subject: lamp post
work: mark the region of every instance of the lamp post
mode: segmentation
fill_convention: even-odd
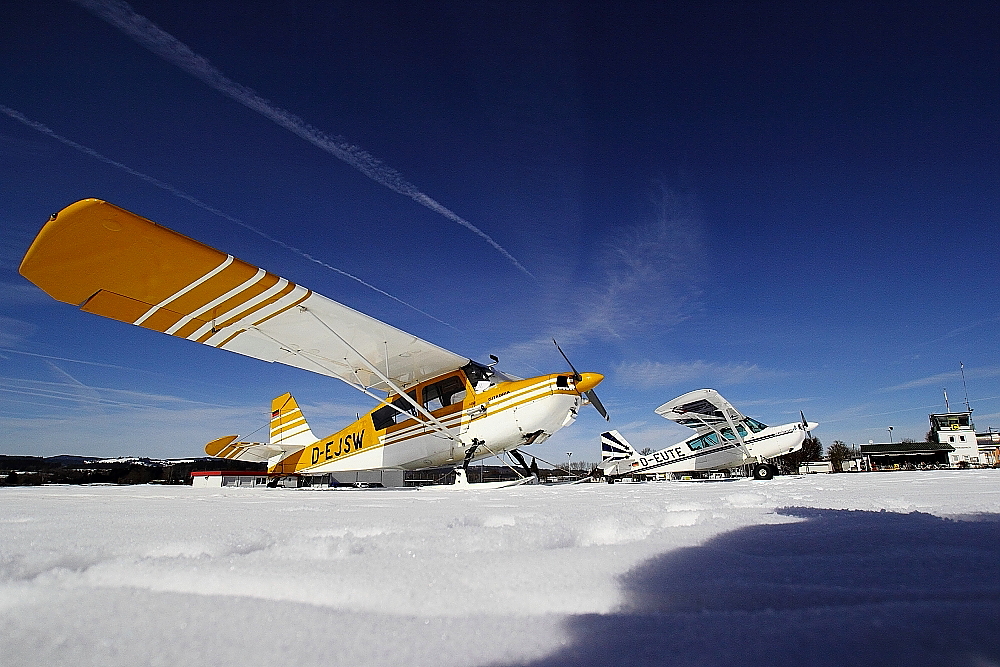
[[[571,462],[572,452],[567,452],[568,461],[567,472],[571,474]]]
[[[893,426],[889,426],[888,429],[890,444],[893,442],[892,437]]]

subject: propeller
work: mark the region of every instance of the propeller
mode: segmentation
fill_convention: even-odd
[[[593,389],[586,389],[583,393],[589,401],[606,421],[610,421],[610,417],[607,411]],[[584,378],[578,371],[558,344],[553,337],[553,342],[558,350],[573,372],[574,381],[578,383]]]
[[[818,423],[813,422],[809,422],[805,419],[804,414],[802,410],[800,410],[801,423],[803,429],[806,433],[809,438],[812,438],[811,432],[811,428],[818,426]]]

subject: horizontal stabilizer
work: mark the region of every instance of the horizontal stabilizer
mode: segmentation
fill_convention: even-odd
[[[239,435],[224,436],[205,445],[205,453],[213,457],[259,463],[266,463],[273,457],[287,452],[296,451],[302,448],[301,446],[291,447],[263,443],[247,442],[237,442]]]

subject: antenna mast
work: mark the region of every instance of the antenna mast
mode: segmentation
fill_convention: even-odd
[[[964,390],[965,394],[965,403],[968,411],[971,413],[972,409],[969,402],[967,387],[964,372],[964,365],[960,360],[960,366],[963,383]]]
[[[944,398],[946,406],[946,413],[950,413],[950,408],[946,388],[943,389]]]

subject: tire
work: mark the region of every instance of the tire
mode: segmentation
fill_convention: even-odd
[[[752,474],[754,480],[769,480],[773,478],[774,474],[774,469],[771,465],[763,463],[758,463],[753,466]]]

